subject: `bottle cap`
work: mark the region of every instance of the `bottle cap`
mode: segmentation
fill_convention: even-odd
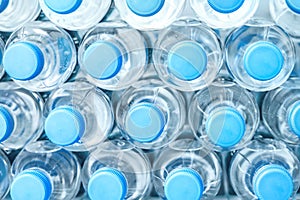
[[[253,180],[253,186],[254,192],[258,199],[271,200],[276,200],[289,199],[291,196],[293,192],[293,180],[291,176],[287,170],[283,167],[276,164],[270,164],[262,167],[258,169],[254,175]]]
[[[245,0],[208,0],[209,5],[216,11],[222,13],[231,13],[239,9],[243,4]]]
[[[178,78],[185,81],[189,81],[194,80],[201,76],[204,71],[205,71],[207,64],[207,57],[206,53],[202,47],[196,42],[192,41],[183,41],[174,45],[171,49],[168,55],[168,70]]]
[[[79,111],[78,111],[74,108],[70,106],[63,106],[57,108],[50,112],[45,122],[45,132],[50,141],[58,145],[65,146],[71,145],[78,142],[81,138],[84,133],[85,129],[85,122],[84,118]]]
[[[3,64],[4,68],[8,75],[14,79],[19,80],[23,80],[23,81],[32,79],[39,75],[43,68],[44,64],[44,57],[42,51],[36,45],[29,42],[16,42],[7,48],[7,49],[4,53],[3,60]]]
[[[289,112],[288,119],[288,124],[291,129],[294,133],[295,134],[300,137],[300,102],[296,102],[298,103],[295,103],[292,107]]]
[[[7,7],[9,2],[9,0],[0,0],[0,13],[4,11]]]
[[[16,177],[13,181],[11,187],[11,193],[10,193],[13,200],[21,200],[25,199],[36,200],[47,200],[50,198],[52,191],[52,186],[51,182],[47,176],[42,172],[35,170],[25,170],[25,171],[16,176]]]
[[[149,17],[154,15],[160,11],[164,5],[165,1],[166,0],[154,0],[148,1],[130,0],[126,0],[127,5],[130,10],[134,13],[139,16],[145,17]]]
[[[59,14],[69,14],[73,12],[78,9],[82,2],[82,0],[44,0],[44,2],[49,9]]]
[[[155,140],[160,136],[164,129],[165,125],[165,120],[163,112],[157,107],[154,104],[150,103],[140,103],[138,104],[133,106],[129,110],[125,120],[125,124],[127,132],[131,138],[139,142],[151,142]]]
[[[88,194],[91,199],[91,200],[106,199],[117,200],[125,199],[127,192],[127,182],[125,177],[122,172],[112,168],[101,168],[94,173],[89,181],[88,186]]]
[[[14,120],[13,118],[6,108],[2,107],[0,107],[0,142],[2,142],[9,138],[14,129]]]
[[[300,14],[300,1],[298,0],[286,0],[287,5],[290,9],[298,14]]]
[[[209,139],[216,145],[226,148],[231,147],[235,145],[240,142],[244,135],[246,126],[245,121],[243,117],[236,109],[226,106],[227,107],[222,107],[213,111],[209,115],[206,122],[206,131]]]
[[[88,74],[95,78],[102,80],[106,80],[111,78],[118,74],[121,69],[123,60],[122,58],[122,54],[118,47],[112,43],[107,41],[99,41],[90,45],[86,50],[83,57],[83,64]]]
[[[257,80],[264,81],[270,80],[277,76],[280,72],[282,69],[284,62],[284,58],[280,50],[277,46],[270,42],[263,41],[259,41],[254,43],[247,48],[245,53],[244,56],[244,67],[247,73],[253,78]]]
[[[180,169],[176,169],[173,171],[167,176],[164,188],[166,198],[169,200],[180,200],[184,199],[193,200],[197,200],[201,199],[204,189],[203,181],[199,173],[192,169],[188,168],[182,168]]]

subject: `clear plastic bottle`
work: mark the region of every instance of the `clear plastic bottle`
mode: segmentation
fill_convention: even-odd
[[[205,89],[201,90],[194,95],[190,104],[189,113],[189,123],[194,133],[198,139],[203,140],[207,148],[211,148],[217,151],[222,151],[238,149],[244,147],[252,138],[258,126],[260,120],[258,106],[253,95],[230,80],[220,78]]]
[[[176,89],[184,91],[193,91],[201,89],[210,84],[216,77],[223,63],[223,56],[220,42],[214,31],[208,27],[196,21],[179,21],[160,33],[153,52],[153,58],[156,70],[161,80],[166,84]]]
[[[178,19],[185,5],[186,0],[153,0],[145,2],[146,1],[126,0],[115,0],[115,5],[119,12],[122,19],[128,23],[131,26],[136,29],[143,30],[155,30],[162,29],[168,26]]]
[[[58,0],[39,0],[41,8],[46,16],[55,24],[63,28],[70,30],[81,30],[90,28],[96,25],[105,16],[109,9],[111,4],[111,0],[67,0],[62,1]]]
[[[0,152],[0,199],[4,199],[4,197],[8,194],[11,180],[11,172],[10,174],[11,167],[10,162],[4,152],[3,153],[1,149]]]
[[[225,54],[227,66],[230,72],[233,76],[238,84],[247,89],[255,91],[269,91],[283,84],[289,77],[295,65],[295,49],[289,35],[281,28],[268,21],[259,20],[255,20],[246,25],[234,30],[228,37],[225,43]]]
[[[185,100],[181,93],[166,86],[160,81],[156,79],[145,79],[138,82],[132,87],[125,91],[118,103],[116,109],[116,121],[124,137],[140,148],[147,149],[156,149],[166,145],[178,136],[179,133],[185,122],[186,116]]]
[[[238,27],[246,23],[255,13],[257,9],[259,4],[259,0],[225,0],[227,1],[221,0],[190,0],[191,6],[197,15],[200,20],[206,23],[213,28],[231,28]]]
[[[151,170],[149,161],[145,155],[137,148],[136,148],[126,141],[122,140],[112,140],[98,146],[98,148],[91,152],[90,155],[85,162],[82,169],[82,179],[83,185],[87,192],[91,200],[98,200],[102,199],[117,200],[124,199],[128,200],[143,199],[148,196],[151,189]]]
[[[252,142],[246,147],[236,153],[231,161],[230,174],[231,182],[235,192],[241,199],[250,200],[256,199],[273,200],[294,199],[293,197],[296,193],[299,187],[300,173],[300,164],[297,158],[287,147],[283,142],[271,139],[257,139]]]
[[[118,90],[126,88],[130,86],[142,76],[147,66],[148,58],[146,46],[146,42],[142,35],[136,30],[129,27],[124,23],[111,22],[109,23],[101,23],[94,28],[87,32],[78,50],[78,59],[80,67],[85,73],[88,81],[98,86],[98,87],[110,90]]]
[[[46,102],[44,108],[45,128],[45,132],[50,141],[58,145],[63,146],[67,149],[73,151],[85,151],[89,150],[105,140],[112,128],[114,123],[114,117],[110,101],[106,95],[98,88],[84,81],[78,81],[66,83],[56,90],[51,93]]]
[[[269,6],[271,15],[276,24],[280,26],[287,32],[291,35],[296,37],[300,37],[300,28],[297,24],[297,23],[300,19],[300,2],[297,0],[271,0],[273,1],[269,1]]]
[[[38,94],[24,89],[17,85],[13,82],[9,81],[10,82],[0,82],[0,147],[7,149],[18,149],[22,148],[30,141],[37,140],[40,136],[43,130],[43,122],[42,117],[43,101],[42,97]]]
[[[286,82],[280,87],[267,93],[264,99],[262,109],[262,113],[263,121],[265,125],[273,136],[278,139],[282,140],[290,144],[300,144],[300,123],[299,125],[300,117],[300,78],[295,77],[290,79]]]
[[[22,26],[26,23],[35,20],[39,15],[41,10],[39,4],[38,0],[1,0],[0,3],[0,31],[7,32],[11,32],[17,29]]]
[[[3,58],[3,66],[8,75],[18,84],[23,87],[32,91],[37,91],[41,92],[53,90],[68,79],[76,65],[76,49],[71,37],[67,32],[51,23],[47,22],[36,21],[27,24],[13,33],[11,35],[7,41]]]
[[[155,160],[153,167],[153,180],[156,191],[161,198],[170,200],[185,199],[191,200],[208,199],[213,199],[217,194],[220,188],[221,183],[222,171],[219,160],[216,154],[204,148],[206,146],[200,143],[202,142],[191,139],[181,139],[173,142],[167,147],[161,151],[159,155]]]
[[[5,45],[2,39],[1,38],[0,36],[0,80],[4,74],[4,71],[2,63],[2,59]]]
[[[12,200],[22,200],[26,199],[35,200],[55,200],[59,199],[70,200],[74,199],[79,190],[81,181],[80,176],[80,166],[75,155],[74,155],[68,151],[61,148],[48,141],[40,141],[31,143],[25,147],[23,151],[21,151],[15,159],[12,165],[12,170],[13,180],[11,185],[10,194]]]

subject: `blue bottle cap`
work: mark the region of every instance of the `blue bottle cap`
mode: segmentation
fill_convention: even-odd
[[[162,8],[164,6],[165,0],[149,0],[145,1],[135,0],[126,0],[127,5],[130,10],[134,13],[139,16],[146,17],[152,16],[159,12]]]
[[[112,168],[101,168],[94,173],[89,181],[88,186],[88,194],[91,199],[92,200],[100,200],[104,199],[115,200],[121,200],[125,199],[127,192],[127,182],[125,177],[122,172]]]
[[[255,195],[259,198],[257,199],[268,200],[278,200],[289,199],[291,196],[293,192],[293,180],[291,176],[287,170],[283,167],[275,164],[269,164],[271,165],[266,165],[257,170],[258,171],[254,174],[253,181],[253,188]]]
[[[254,43],[247,48],[245,53],[244,56],[244,67],[247,73],[253,78],[257,80],[264,81],[270,80],[277,76],[280,72],[282,69],[284,62],[284,58],[280,50],[277,46],[270,42],[263,41],[259,41]]]
[[[52,191],[52,186],[51,182],[47,176],[42,172],[37,170],[25,170],[25,171],[16,176],[16,177],[13,181],[11,187],[11,198],[14,200],[22,200],[26,199],[35,200],[47,200],[50,198]]]
[[[208,4],[216,11],[222,13],[231,13],[239,9],[243,4],[245,0],[208,0]]]
[[[36,45],[29,42],[17,42],[8,47],[6,51],[4,53],[3,60],[3,64],[4,68],[8,75],[14,79],[19,80],[30,80],[34,78],[39,75],[43,68],[44,64],[44,57],[42,52]]]
[[[202,196],[204,189],[203,181],[199,173],[194,170],[190,168],[182,168],[180,169],[176,169],[173,171],[167,176],[164,188],[166,198],[169,200],[180,200],[184,199],[193,200],[199,200]]]
[[[162,133],[164,129],[165,125],[165,120],[163,112],[157,107],[154,104],[150,103],[140,103],[138,104],[133,106],[129,110],[125,120],[125,124],[128,135],[134,140],[138,141],[139,142],[151,142],[157,139]]]
[[[79,111],[78,111],[74,108],[70,106],[63,106],[57,108],[50,112],[45,122],[45,132],[50,141],[58,145],[65,146],[71,145],[78,142],[81,138],[85,131],[85,122],[84,118]]]
[[[95,78],[102,80],[106,80],[111,78],[118,74],[118,73],[121,69],[123,60],[122,58],[122,54],[118,47],[112,43],[107,41],[98,41],[89,46],[86,50],[83,57],[83,64],[88,74]]]
[[[196,42],[192,41],[183,41],[174,45],[171,49],[168,55],[168,70],[178,78],[185,81],[189,81],[194,80],[201,76],[204,71],[205,71],[207,64],[207,57],[206,53],[202,47]]]
[[[14,120],[10,113],[9,114],[8,110],[3,107],[0,107],[0,142],[2,142],[9,138],[14,129]]]
[[[300,137],[300,102],[298,102],[294,104],[290,110],[288,116],[288,124],[291,129],[293,132],[295,134]]]
[[[214,144],[225,148],[231,147],[235,145],[240,142],[244,135],[246,126],[245,121],[243,117],[236,109],[229,107],[223,107],[214,111],[210,114],[209,115],[206,122],[206,126],[205,126],[208,137]]]
[[[286,2],[288,6],[290,9],[298,14],[300,14],[300,1],[298,0],[286,0]]]
[[[59,14],[68,14],[73,12],[78,9],[82,2],[82,0],[44,0],[44,2],[49,9]]]
[[[9,2],[9,0],[0,0],[0,13],[4,11],[7,7]]]
[[[3,55],[1,49],[0,50],[0,66],[2,63],[2,57]]]

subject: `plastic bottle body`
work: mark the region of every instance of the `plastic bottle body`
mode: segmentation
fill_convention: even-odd
[[[3,199],[7,194],[9,190],[11,179],[11,175],[10,171],[11,167],[10,162],[5,154],[1,151],[0,152],[0,198]]]
[[[173,22],[178,19],[183,9],[185,4],[185,0],[157,0],[146,2],[140,2],[132,0],[125,0],[127,1],[120,0],[116,0],[115,5],[119,12],[122,19],[128,23],[131,26],[136,29],[143,30],[155,30],[162,29],[168,26]]]
[[[44,110],[45,128],[45,133],[52,142],[65,147],[67,149],[73,151],[84,151],[89,150],[105,140],[107,136],[110,132],[113,126],[114,118],[111,104],[108,98],[101,90],[86,82],[82,81],[77,81],[64,84],[59,88],[51,93],[45,104]]]
[[[4,0],[0,2],[0,31],[7,32],[11,32],[22,26],[26,23],[32,21],[37,18],[41,11],[38,0]]]
[[[20,87],[13,82],[2,82],[0,85],[0,104],[1,138],[1,142],[0,147],[7,149],[19,149],[24,147],[29,141],[33,141],[37,140],[40,136],[43,130],[43,122],[42,118],[43,100],[39,94],[28,91]]]
[[[111,0],[92,0],[94,1],[86,0],[74,0],[66,2],[49,0],[39,0],[41,8],[47,17],[55,24],[66,29],[71,30],[81,30],[90,28],[98,23],[106,14],[111,4]]]
[[[98,87],[110,90],[117,90],[124,89],[130,86],[142,76],[146,68],[148,63],[146,42],[142,35],[137,31],[127,26],[126,24],[113,22],[114,23],[101,23],[87,33],[84,38],[79,48],[78,55],[78,60],[81,68],[85,73],[88,81],[98,86]]]
[[[203,140],[206,146],[215,150],[220,151],[237,149],[241,148],[251,140],[259,123],[259,109],[254,97],[250,92],[238,86],[230,80],[220,79],[208,87],[198,92],[193,96],[189,109],[189,123],[195,135],[198,139]]]
[[[284,32],[284,30],[277,26],[266,21],[254,21],[246,25],[241,27],[232,32],[228,37],[225,43],[225,56],[228,69],[239,85],[250,90],[257,91],[269,91],[283,84],[287,80],[293,69],[295,64],[295,48],[288,34]]]
[[[125,138],[132,142],[136,146],[146,149],[155,149],[166,145],[178,136],[180,130],[184,125],[186,113],[184,98],[182,94],[163,85],[162,82],[156,79],[146,79],[136,83],[134,86],[125,91],[116,108],[116,120],[119,127]]]
[[[207,149],[205,149],[203,144],[199,141],[191,139],[180,139],[173,142],[167,147],[161,151],[161,152],[155,160],[153,167],[153,180],[156,191],[161,198],[166,199],[179,199],[184,196],[188,199],[192,200],[201,199],[211,199],[218,194],[221,183],[222,170],[217,155]],[[200,177],[197,181],[189,179],[195,175]]]
[[[155,45],[154,49],[153,58],[156,70],[159,76],[163,82],[172,87],[184,91],[193,91],[198,90],[207,86],[215,79],[223,63],[221,45],[217,36],[213,30],[197,22],[178,22],[162,32],[161,32]]]
[[[83,185],[89,196],[92,200],[104,198],[102,199],[142,199],[149,194],[151,187],[151,172],[149,160],[147,158],[141,151],[134,147],[126,141],[122,140],[112,140],[97,146],[100,147],[90,153],[84,164],[82,171],[82,177]]]
[[[270,139],[259,139],[253,141],[245,148],[236,153],[231,162],[230,173],[231,182],[234,190],[240,198],[245,199],[292,199],[299,187],[299,161],[296,157],[286,146],[283,142]]]
[[[76,49],[71,37],[68,33],[49,22],[37,22],[39,21],[27,24],[12,34],[7,41],[3,58],[3,65],[5,70],[16,83],[29,90],[43,92],[52,90],[60,85],[67,80],[75,67],[76,61]],[[18,67],[22,64],[22,68]]]
[[[2,39],[0,37],[0,80],[4,74],[4,71],[2,63],[2,59],[5,45]]]

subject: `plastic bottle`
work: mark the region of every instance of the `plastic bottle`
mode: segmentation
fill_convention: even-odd
[[[12,200],[23,200],[24,198],[34,200],[53,200],[62,199],[69,200],[74,199],[79,190],[80,184],[80,166],[76,157],[71,153],[47,141],[39,141],[27,145],[23,151],[21,151],[15,159],[12,165],[12,170],[13,180],[11,185],[10,194]]]
[[[43,122],[42,118],[43,100],[39,94],[28,91],[15,84],[15,83],[10,81],[8,82],[0,82],[0,147],[7,149],[18,149],[22,148],[30,141],[37,140],[40,136],[43,130]]]
[[[38,0],[1,0],[0,3],[0,31],[7,32],[11,32],[17,29],[22,26],[26,23],[35,20],[39,15],[41,10],[39,4]]]
[[[5,44],[4,43],[2,39],[0,37],[0,80],[4,74],[4,68],[3,70],[2,60],[4,49]]]
[[[199,141],[188,139],[181,139],[173,142],[167,147],[161,151],[159,155],[155,160],[153,167],[153,180],[156,191],[161,198],[171,200],[187,199],[191,200],[208,199],[213,199],[218,193],[221,183],[221,178],[222,170],[218,158],[216,154],[204,148],[205,146]]]
[[[300,20],[300,2],[296,0],[271,0],[273,1],[269,1],[269,6],[271,15],[276,24],[280,26],[287,32],[291,35],[296,37],[300,37],[300,27],[296,25],[296,22]]]
[[[98,88],[84,81],[78,81],[66,83],[56,90],[51,93],[45,104],[44,110],[45,126],[45,132],[50,141],[58,145],[63,146],[68,150],[75,151],[85,151],[89,150],[105,140],[112,128],[114,123],[114,117],[110,101],[106,95]]]
[[[213,28],[231,28],[238,27],[246,23],[255,13],[257,9],[259,4],[259,0],[225,0],[227,1],[219,0],[190,0],[191,6],[197,15],[200,20],[206,23]]]
[[[124,137],[140,148],[147,149],[156,149],[166,145],[178,136],[180,130],[183,126],[186,118],[186,111],[184,98],[181,93],[166,86],[160,81],[156,79],[145,79],[138,82],[132,87],[125,91],[118,103],[116,109],[116,121]]]
[[[225,54],[227,66],[232,75],[237,83],[243,87],[255,91],[269,91],[283,84],[289,77],[295,65],[295,48],[288,34],[281,28],[267,21],[257,20],[252,22],[235,30],[229,35],[225,43]]]
[[[205,89],[201,90],[194,95],[190,104],[189,111],[189,123],[194,133],[198,139],[203,140],[207,148],[211,148],[217,151],[227,151],[242,148],[251,140],[259,123],[259,111],[258,106],[253,95],[230,80],[220,78]]]
[[[280,87],[267,93],[264,99],[262,109],[262,113],[263,121],[265,125],[273,136],[278,139],[282,140],[290,144],[300,144],[300,126],[299,122],[300,118],[300,79],[296,77],[290,79],[286,82]]]
[[[91,152],[90,155],[85,162],[82,169],[82,177],[83,185],[87,192],[91,200],[98,200],[102,199],[117,200],[124,199],[128,200],[139,199],[143,199],[148,196],[151,188],[151,170],[149,161],[145,155],[139,149],[135,148],[129,143],[123,140],[112,140],[98,146],[98,148]]]
[[[0,149],[0,198],[3,199],[8,194],[11,180],[11,175],[10,171],[11,167],[10,162],[5,154]]]
[[[66,1],[52,0],[39,0],[41,8],[46,16],[55,24],[63,28],[70,30],[81,30],[90,28],[98,23],[105,16],[109,9],[111,4],[111,0],[70,0]]]
[[[293,197],[296,193],[299,187],[299,183],[300,173],[299,168],[300,164],[297,158],[286,146],[283,142],[271,139],[257,139],[252,142],[246,147],[236,153],[231,162],[230,173],[231,182],[234,190],[241,199],[250,200],[256,199],[271,200],[293,199]]]
[[[201,89],[210,84],[216,77],[223,63],[223,56],[220,42],[214,31],[208,27],[196,21],[182,21],[177,22],[167,29],[161,32],[155,45],[153,55],[154,64],[160,78],[163,82],[171,87],[184,91],[193,91]]]
[[[146,1],[126,0],[115,0],[115,5],[119,12],[122,19],[128,23],[131,26],[136,29],[143,30],[155,30],[162,29],[168,26],[173,22],[178,19],[185,5],[186,1],[184,0],[153,0],[145,2]]]
[[[13,33],[11,35],[7,41],[3,58],[3,65],[6,72],[16,83],[29,90],[43,92],[52,90],[67,80],[74,68],[76,63],[76,49],[71,37],[67,32],[49,22],[36,21],[36,22],[29,23]]]
[[[99,87],[110,90],[118,90],[126,88],[130,86],[139,79],[146,69],[147,63],[147,56],[146,42],[142,35],[137,31],[129,27],[125,23],[111,22],[109,23],[101,23],[87,33],[84,38],[79,48],[78,55],[79,64],[85,73],[88,80]]]

